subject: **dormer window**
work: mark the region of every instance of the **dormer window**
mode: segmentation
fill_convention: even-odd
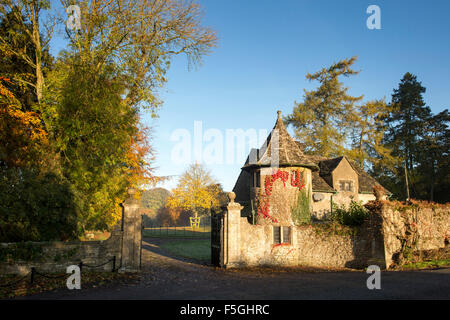
[[[339,191],[349,192],[353,192],[354,190],[354,184],[352,180],[340,180],[339,183]]]

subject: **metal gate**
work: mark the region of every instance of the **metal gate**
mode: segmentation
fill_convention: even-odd
[[[223,256],[223,213],[217,213],[212,210],[211,213],[211,264],[215,266],[222,266]]]

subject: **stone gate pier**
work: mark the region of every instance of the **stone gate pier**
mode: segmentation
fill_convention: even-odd
[[[138,272],[141,267],[141,257],[142,235],[142,214],[141,216],[139,201],[134,197],[136,190],[131,188],[128,192],[129,195],[127,200],[122,203],[122,228],[123,234],[122,243],[121,266],[118,272]]]

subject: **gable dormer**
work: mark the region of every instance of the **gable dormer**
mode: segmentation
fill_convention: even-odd
[[[332,172],[332,183],[334,189],[341,193],[358,195],[359,187],[359,181],[357,172],[354,169],[349,162],[346,157],[341,157],[341,159],[337,165]]]
[[[320,161],[320,176],[335,190],[349,195],[354,194],[354,195],[358,194],[359,187],[359,183],[358,174],[354,169],[346,157],[342,156],[341,157],[330,159]]]

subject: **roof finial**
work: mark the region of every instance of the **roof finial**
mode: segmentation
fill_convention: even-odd
[[[279,110],[277,111],[278,117],[278,119],[281,119],[281,111]]]

